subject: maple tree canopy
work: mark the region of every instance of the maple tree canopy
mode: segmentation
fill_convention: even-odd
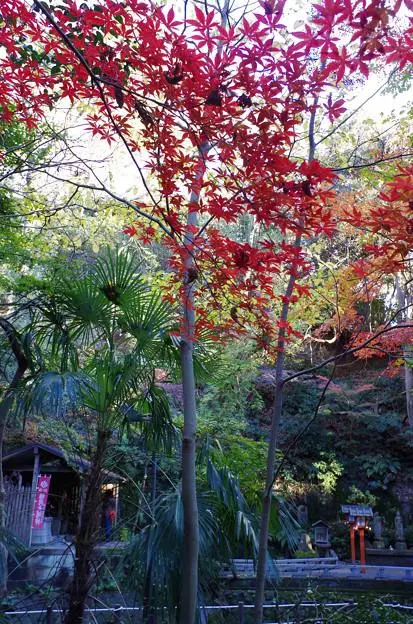
[[[347,110],[338,88],[348,76],[368,77],[371,64],[390,64],[401,70],[413,61],[413,19],[399,18],[400,11],[412,10],[411,0],[322,0],[312,6],[310,19],[297,31],[289,32],[284,24],[286,0],[262,0],[257,11],[229,24],[217,13],[189,4],[185,15],[177,15],[173,7],[157,5],[145,0],[109,1],[93,4],[62,0],[30,4],[23,0],[2,0],[0,12],[0,118],[3,122],[20,121],[34,128],[59,101],[87,102],[89,130],[109,143],[122,140],[137,168],[137,177],[145,188],[145,199],[134,204],[139,218],[124,231],[147,242],[155,238],[169,246],[175,283],[197,278],[206,308],[198,310],[199,328],[211,326],[210,310],[216,310],[214,324],[224,328],[256,326],[264,343],[279,330],[271,315],[275,274],[287,273],[295,276],[294,290],[281,300],[286,304],[309,292],[299,281],[309,270],[303,240],[333,233],[337,225],[333,210],[335,172],[321,165],[311,152],[304,160],[290,156],[304,119],[323,114],[332,124]],[[413,172],[403,168],[398,179],[390,183],[369,216],[381,231],[385,226],[400,228],[393,239],[408,248],[413,231],[409,216],[413,200]],[[235,222],[242,215],[249,215],[262,226],[260,240],[250,244],[239,242],[218,224]],[[185,259],[191,253],[196,259],[197,272],[185,278]],[[362,216],[349,206],[346,219],[362,226]],[[189,213],[199,212],[199,225],[187,225]],[[276,241],[268,234],[270,227],[280,234]],[[288,334],[292,329],[283,321]]]

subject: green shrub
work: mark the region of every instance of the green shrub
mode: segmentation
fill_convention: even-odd
[[[348,525],[342,522],[337,522],[330,527],[331,540],[331,544],[333,549],[341,559],[348,559],[350,556],[350,533]]]

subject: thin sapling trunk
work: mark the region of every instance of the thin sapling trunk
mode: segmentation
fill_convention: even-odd
[[[205,168],[205,160],[210,147],[206,140],[199,147],[200,164],[195,183],[196,185],[191,194],[190,201],[191,209],[188,214],[185,236],[186,255],[184,268],[183,309],[183,316],[184,330],[181,337],[181,345],[180,349],[183,390],[183,406],[184,416],[182,454],[182,493],[184,524],[183,549],[182,582],[180,609],[180,624],[194,624],[196,616],[198,585],[198,571],[199,537],[197,494],[196,485],[196,431],[197,427],[196,408],[196,393],[193,354],[193,346],[195,338],[195,285],[197,273],[194,244],[193,229],[198,223],[198,212],[194,207],[198,205],[201,186]]]

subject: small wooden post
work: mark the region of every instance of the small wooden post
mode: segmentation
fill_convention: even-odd
[[[362,573],[366,573],[366,568],[365,549],[364,536],[365,532],[364,527],[360,527],[359,529],[360,549],[360,555],[361,571]]]
[[[46,624],[53,624],[53,610],[51,606],[49,606],[48,608],[47,606],[46,617]]]
[[[245,603],[241,602],[239,604],[239,624],[245,624],[245,615],[244,604]]]
[[[29,519],[29,533],[28,546],[31,547],[32,535],[32,529],[34,509],[36,493],[38,478],[40,470],[40,465],[39,450],[36,445],[33,450],[34,452],[34,460],[32,480],[31,493],[31,506],[30,504],[31,511]]]
[[[118,523],[119,502],[119,484],[116,484],[114,488],[113,488],[115,503],[115,516],[114,525],[115,527]]]
[[[350,539],[351,557],[352,563],[355,563],[356,559],[355,546],[355,530],[354,526],[350,526]]]

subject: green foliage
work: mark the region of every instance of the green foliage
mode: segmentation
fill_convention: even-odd
[[[222,454],[215,458],[219,465],[224,465],[234,474],[238,476],[241,490],[251,508],[257,508],[261,501],[264,483],[264,474],[266,462],[266,443],[261,439],[255,439],[247,436],[254,418],[256,418],[263,406],[263,402],[256,388],[255,383],[258,374],[259,358],[252,345],[237,341],[227,345],[221,355],[219,373],[214,376],[214,383],[208,385],[203,389],[199,404],[199,415],[198,434],[201,440],[218,439]]]
[[[394,548],[396,543],[396,539],[395,530],[393,526],[385,525],[384,529],[383,530],[383,537],[385,548],[393,547]]]
[[[344,470],[344,466],[336,458],[333,453],[324,453],[323,451],[320,455],[321,459],[313,463],[315,471],[316,477],[321,487],[321,491],[327,494],[330,494],[334,492],[338,479],[342,474]]]
[[[317,557],[317,553],[314,551],[307,550],[303,550],[297,549],[299,550],[295,550],[293,554],[293,558],[298,559],[309,559]]]
[[[333,617],[331,621],[338,624],[346,624],[354,621],[355,616],[358,622],[362,622],[366,624],[395,624],[400,623],[407,624],[410,618],[409,614],[400,610],[386,606],[387,601],[381,598],[365,595],[357,598],[357,606],[350,616],[344,613],[340,613]]]
[[[228,466],[239,476],[242,490],[244,491],[247,498],[253,506],[258,506],[261,499],[264,483],[264,479],[266,456],[266,444],[261,440],[254,440],[250,438],[240,437],[229,437],[223,441],[223,449],[227,448],[225,455]]]
[[[330,525],[330,538],[331,544],[333,549],[341,559],[349,559],[350,555],[350,538],[349,529],[348,525],[343,522],[336,522]]]
[[[125,423],[130,427],[139,431],[148,447],[155,446],[170,450],[176,435],[165,393],[155,385],[154,372],[156,366],[164,365],[165,339],[175,327],[175,314],[145,281],[138,271],[136,260],[132,254],[114,251],[96,262],[85,276],[62,279],[55,284],[52,293],[43,293],[37,313],[29,327],[36,340],[33,346],[32,373],[27,377],[18,402],[18,412],[35,413],[60,419],[78,411],[92,415],[94,424],[101,431],[114,432]],[[139,339],[135,338],[139,322]],[[169,348],[176,352],[177,348],[173,345]]]
[[[385,515],[390,514],[394,501],[391,488],[402,477],[408,479],[413,473],[413,461],[410,461],[413,436],[411,430],[402,424],[405,411],[405,399],[400,378],[378,377],[370,372],[368,377],[360,375],[343,377],[336,381],[328,391],[318,416],[296,445],[290,450],[283,469],[282,484],[284,495],[300,496],[304,493],[313,494],[323,501],[323,515],[331,520],[336,518],[338,504],[348,502],[368,502]],[[285,449],[312,417],[323,385],[315,380],[302,383],[296,382],[287,388],[283,420],[281,449]]]
[[[377,501],[377,497],[372,494],[369,490],[362,491],[353,484],[350,488],[346,498],[346,501],[350,504],[362,504],[370,506],[373,508],[376,506]]]
[[[264,479],[266,460],[266,445],[264,441],[260,440],[254,440],[241,435],[226,434],[221,434],[219,438],[222,451],[221,461],[218,457],[220,464],[223,460],[230,471],[237,475],[240,483],[241,490],[249,504],[254,508],[258,506],[261,502],[262,494],[264,486]]]
[[[263,406],[262,400],[255,386],[255,381],[258,373],[259,359],[252,344],[240,341],[236,341],[227,345],[221,356],[221,365],[219,373],[214,380],[214,385],[210,385],[205,388],[199,402],[199,413],[200,431],[212,435],[229,431],[234,435],[245,431],[247,424],[247,419],[257,415]]]
[[[375,490],[386,490],[394,480],[401,467],[401,462],[393,457],[380,456],[375,454],[373,455],[365,455],[360,459],[361,467],[369,480],[370,487]]]

